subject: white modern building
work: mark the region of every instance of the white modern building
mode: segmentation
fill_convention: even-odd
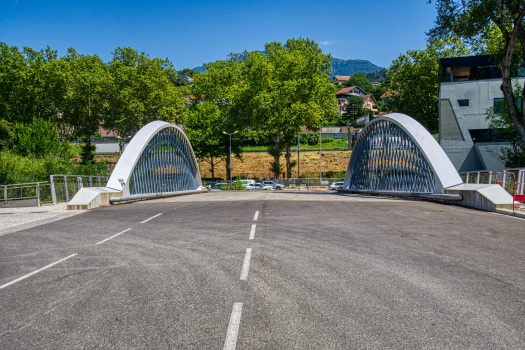
[[[503,93],[500,89],[502,82],[500,69],[494,62],[493,57],[489,55],[441,59],[441,84],[439,98],[439,134],[440,144],[458,171],[489,170],[503,169],[504,165],[498,156],[501,155],[501,147],[510,145],[508,141],[496,130],[489,129],[489,123],[487,119],[487,108],[492,107],[498,107],[503,98]],[[522,86],[525,81],[524,77],[517,78]]]

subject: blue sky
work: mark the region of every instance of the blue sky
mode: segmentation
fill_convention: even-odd
[[[262,49],[267,41],[285,41],[289,38],[307,37],[321,44],[324,52],[331,53],[333,57],[345,59],[366,59],[380,66],[388,67],[393,59],[410,49],[425,48],[425,32],[433,26],[436,15],[435,3],[427,4],[427,0],[376,0],[351,2],[302,0],[261,1],[214,1],[210,0],[194,1],[106,1],[0,0],[0,41],[20,47],[27,46],[38,49],[50,46],[63,56],[69,46],[87,55],[96,53],[106,61],[111,60],[111,52],[115,47],[129,46],[139,51],[144,51],[154,57],[170,58],[177,69],[197,67],[203,63],[226,58],[228,53]]]

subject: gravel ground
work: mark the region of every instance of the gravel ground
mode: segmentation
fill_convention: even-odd
[[[15,231],[32,227],[49,222],[80,214],[86,210],[70,211],[67,210],[67,203],[60,203],[56,205],[49,204],[38,207],[10,208],[0,208],[0,236]]]

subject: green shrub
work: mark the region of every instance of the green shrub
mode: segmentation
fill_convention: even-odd
[[[100,176],[106,176],[110,174],[104,161],[94,164],[91,162],[85,165],[77,165],[74,161],[53,154],[49,154],[41,158],[31,157],[26,157],[10,152],[5,151],[0,153],[0,184],[10,184],[43,181],[49,181],[49,176],[55,174],[87,175]]]
[[[308,140],[308,145],[317,145],[319,142],[319,135],[315,134],[310,134]]]
[[[43,157],[49,154],[54,154],[63,155],[68,152],[68,143],[62,143],[59,139],[57,129],[55,124],[51,122],[43,120],[35,120],[29,124],[16,124],[13,128],[13,139],[12,137],[10,148],[13,152],[22,156],[33,156],[39,158]]]
[[[304,133],[300,135],[300,144],[306,145],[307,143],[308,145],[309,135],[310,134],[305,133]]]

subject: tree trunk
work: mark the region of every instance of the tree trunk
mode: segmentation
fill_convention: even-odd
[[[289,143],[288,142],[286,149],[286,156],[285,154],[286,160],[286,176],[287,178],[291,178],[292,176],[292,169],[293,165],[291,161],[291,147]]]
[[[213,181],[215,181],[214,169],[215,165],[214,163],[214,159],[212,156],[210,159],[211,171],[212,182]]]
[[[91,140],[91,134],[86,134],[85,144],[84,148],[83,157],[83,161],[82,159],[83,164],[85,164],[89,161],[93,161],[92,145]]]

